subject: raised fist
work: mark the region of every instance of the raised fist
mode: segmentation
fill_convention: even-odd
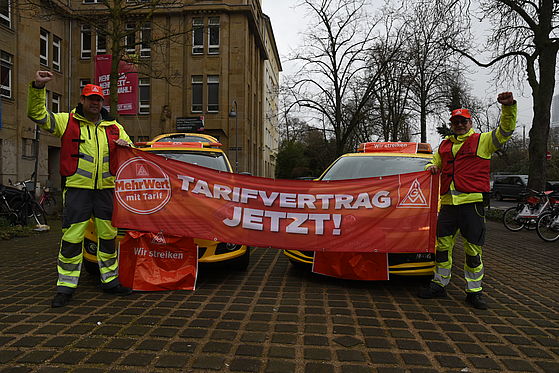
[[[510,105],[514,104],[515,101],[512,92],[503,92],[498,94],[497,100],[500,104],[505,105]]]
[[[48,83],[53,78],[53,74],[51,72],[47,71],[37,71],[35,75],[35,87],[40,88],[44,87],[46,83]]]

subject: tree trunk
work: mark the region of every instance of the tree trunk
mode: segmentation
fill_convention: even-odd
[[[557,52],[555,48],[543,49],[538,62],[540,76],[540,80],[537,87],[532,86],[533,108],[533,118],[532,127],[529,133],[530,138],[529,149],[529,178],[528,187],[534,190],[543,191],[547,180],[546,154],[549,134],[551,105],[555,84],[555,78],[556,56]]]

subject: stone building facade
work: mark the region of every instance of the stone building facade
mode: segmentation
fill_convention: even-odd
[[[172,2],[173,6],[157,8],[151,21],[138,26],[132,18],[125,19],[125,27],[134,31],[122,40],[139,66],[139,113],[135,115],[120,115],[119,119],[134,141],[145,141],[161,133],[176,132],[178,118],[204,118],[204,132],[218,138],[232,161],[237,158],[239,172],[249,172],[254,175],[273,177],[277,150],[277,103],[280,63],[270,20],[261,10],[261,0],[238,0],[216,1],[183,0]],[[54,12],[19,9],[16,1],[0,0],[0,54],[1,78],[0,183],[28,178],[37,167],[39,182],[58,186],[59,139],[43,131],[38,135],[34,123],[26,117],[27,87],[36,70],[50,70],[56,77],[48,84],[47,105],[52,112],[69,111],[78,103],[81,87],[94,80],[95,69],[94,58],[96,54],[110,54],[110,40],[106,34],[111,30],[91,26],[79,20],[96,12],[103,15],[104,7],[100,0],[71,0]],[[37,166],[34,155],[37,146],[39,155]],[[229,115],[234,105],[236,116]]]

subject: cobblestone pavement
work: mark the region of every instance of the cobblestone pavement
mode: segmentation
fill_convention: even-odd
[[[533,232],[507,232],[500,223],[490,222],[485,258],[486,270],[485,288],[490,304],[490,310],[475,312],[464,304],[462,270],[463,256],[461,248],[455,252],[455,275],[449,287],[449,298],[440,300],[422,300],[415,297],[420,283],[412,279],[383,282],[357,282],[336,280],[295,270],[279,251],[271,249],[255,249],[247,272],[205,271],[199,275],[198,288],[195,292],[181,291],[136,293],[129,297],[119,298],[102,293],[93,278],[85,273],[70,306],[62,309],[50,309],[50,301],[54,293],[55,263],[60,227],[46,234],[0,242],[0,372],[290,372],[346,373],[379,372],[559,372],[559,243],[545,243]]]

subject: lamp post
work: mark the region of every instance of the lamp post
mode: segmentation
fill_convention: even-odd
[[[238,130],[237,109],[237,104],[236,100],[233,100],[231,105],[231,109],[229,113],[229,117],[231,118],[235,118],[235,172],[238,173]]]

